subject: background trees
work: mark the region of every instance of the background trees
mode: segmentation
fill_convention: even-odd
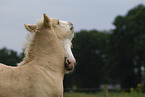
[[[122,87],[122,88],[126,88],[135,87],[137,83],[140,83],[141,81],[141,66],[145,66],[145,25],[145,7],[142,5],[140,5],[131,10],[124,16],[117,16],[114,22],[115,27],[116,27],[111,35],[110,42],[110,48],[108,53],[110,53],[109,56],[108,61],[109,61],[108,65],[111,66],[112,71],[116,71],[114,72],[116,73],[110,72],[110,76],[115,79],[118,80]]]
[[[136,83],[141,83],[141,71],[141,66],[145,66],[145,13],[145,6],[141,5],[138,5],[138,6],[132,9],[124,16],[118,16],[115,18],[114,23],[115,29],[113,29],[111,35],[109,32],[111,31],[105,32],[101,32],[93,30],[91,31],[81,31],[77,33],[73,41],[74,47],[74,53],[76,57],[78,65],[75,72],[74,73],[69,79],[69,81],[66,77],[66,82],[67,80],[70,82],[78,87],[89,87],[91,88],[98,87],[100,83],[120,83],[122,88],[127,88],[134,87],[138,84]],[[76,84],[72,82],[76,81],[77,81]]]
[[[16,51],[10,50],[6,48],[2,48],[1,50],[0,48],[0,63],[3,63],[8,65],[9,66],[17,66],[17,62],[18,64],[21,60],[22,61],[23,56],[24,56],[22,52],[22,54],[18,54]]]
[[[76,56],[77,63],[75,71],[71,74],[65,75],[64,84],[65,88],[95,88],[99,87],[100,84],[109,83],[120,83],[122,88],[126,88],[135,87],[137,83],[141,83],[141,79],[143,75],[141,75],[141,66],[145,66],[145,12],[145,6],[143,5],[138,5],[138,6],[132,9],[124,16],[117,16],[114,21],[113,23],[115,27],[115,29],[108,31],[101,31],[93,30],[89,31],[83,30],[79,32],[76,32],[73,41],[73,51],[75,58]],[[0,50],[0,62],[3,63],[10,65],[16,66],[16,63],[20,62],[23,58],[23,54],[17,54],[17,52],[4,48]]]
[[[101,84],[101,79],[103,79],[104,72],[101,71],[103,71],[103,67],[105,63],[106,59],[106,50],[108,45],[107,44],[109,38],[109,34],[107,33],[105,33],[99,32],[95,30],[87,31],[83,30],[78,33],[75,34],[75,39],[73,41],[73,47],[74,56],[75,56],[77,60],[77,64],[75,72],[71,75],[70,79],[67,79],[69,84],[72,81],[73,84],[70,85],[75,85],[76,87],[87,88],[92,88],[99,87],[100,82]],[[66,84],[65,86],[67,87],[71,87]],[[69,74],[68,76],[70,76]]]

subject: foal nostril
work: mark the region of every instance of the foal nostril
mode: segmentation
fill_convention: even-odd
[[[70,64],[72,63],[68,60],[67,59],[68,64]]]

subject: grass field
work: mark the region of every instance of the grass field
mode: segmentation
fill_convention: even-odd
[[[104,94],[104,92],[90,93],[79,93],[75,92],[77,93],[73,92],[71,93],[64,93],[64,97],[105,97]],[[145,97],[145,93],[129,92],[131,93],[125,92],[126,93],[122,92],[110,92],[108,96],[109,97]]]
[[[86,93],[72,92],[68,92],[64,93],[64,97],[145,97],[145,93],[144,93],[142,88],[141,85],[142,84],[137,84],[137,88],[136,89],[132,88],[130,88],[130,92],[122,92],[124,91],[120,92],[119,91],[117,92],[112,92],[108,90],[107,85],[104,85],[105,88],[103,92],[103,89],[101,92],[91,93]]]

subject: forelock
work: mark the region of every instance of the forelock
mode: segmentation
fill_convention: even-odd
[[[37,19],[36,27],[39,28],[41,25],[42,27],[43,21],[44,19]]]

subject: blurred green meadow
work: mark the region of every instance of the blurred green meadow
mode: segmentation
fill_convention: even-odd
[[[74,92],[68,93],[64,93],[64,97],[105,97],[105,95],[103,91],[102,92],[92,93],[82,93]],[[108,95],[108,97],[145,97],[145,93],[129,92],[131,93],[125,92],[110,92]]]
[[[64,97],[145,97],[145,93],[143,91],[143,87],[142,89],[141,84],[137,84],[137,88],[136,89],[132,88],[129,89],[130,92],[126,92],[122,91],[123,92],[119,91],[114,92],[116,91],[109,91],[106,84],[105,86],[104,84],[105,89],[104,87],[104,90],[100,91],[101,92],[91,93],[87,93],[83,92],[85,93],[73,92],[66,92],[64,93]]]

